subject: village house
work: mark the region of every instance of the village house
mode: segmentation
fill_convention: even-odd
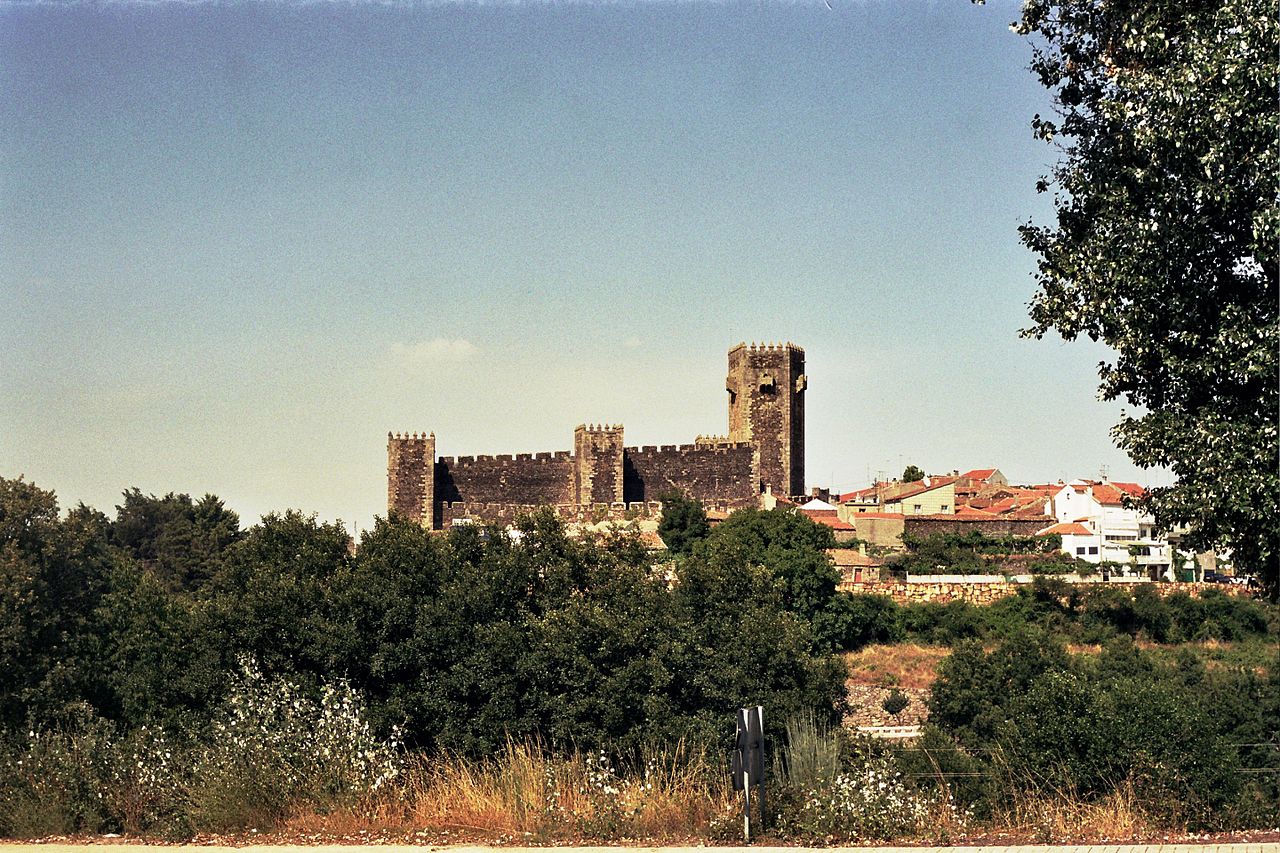
[[[1136,483],[1086,480],[1074,480],[1061,486],[1054,496],[1053,507],[1057,523],[1040,531],[1044,535],[1057,534],[1062,536],[1062,548],[1066,553],[1092,563],[1113,563],[1155,579],[1170,577],[1171,550],[1167,539],[1156,534],[1153,518],[1132,505],[1146,490]]]

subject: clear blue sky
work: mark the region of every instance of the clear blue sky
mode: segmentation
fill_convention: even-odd
[[[1018,339],[1034,284],[1015,227],[1051,212],[1033,185],[1057,154],[1031,138],[1029,120],[1049,104],[1027,69],[1030,45],[1007,29],[1017,6],[961,0],[843,2],[443,3],[0,3],[0,476],[23,474],[62,497],[111,511],[122,490],[216,492],[247,518],[291,506],[366,526],[385,508],[385,433],[434,429],[443,455],[568,449],[578,422],[624,422],[629,444],[675,443],[726,430],[725,351],[739,340],[792,340],[807,348],[809,484],[851,487],[912,462],[932,472],[995,465],[1016,481],[1097,475],[1159,483],[1168,475],[1137,472],[1107,435],[1121,408],[1095,400],[1098,345]]]

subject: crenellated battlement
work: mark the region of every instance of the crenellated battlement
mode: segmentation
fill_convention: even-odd
[[[739,442],[731,441],[726,438],[718,437],[722,440],[711,442],[704,442],[700,440],[692,444],[675,445],[641,446],[624,448],[627,454],[643,455],[647,456],[661,454],[666,455],[688,453],[711,453],[750,449],[754,446],[747,442]]]
[[[388,432],[387,436],[389,442],[393,441],[400,442],[421,442],[434,441],[435,437],[434,432],[420,434],[416,432],[410,433]]]
[[[525,513],[545,508],[549,508],[563,514],[575,512],[583,508],[612,510],[655,514],[660,512],[663,505],[661,501],[640,501],[584,504],[568,503],[544,504],[538,503],[466,501],[441,501],[439,505],[444,509],[456,514],[462,511],[475,511],[479,513],[486,510],[518,510]]]
[[[615,434],[622,433],[624,428],[622,424],[580,424],[575,428],[575,432],[585,432],[591,434]]]
[[[463,456],[441,456],[436,459],[437,464],[449,468],[472,465],[522,466],[527,464],[554,463],[563,463],[570,460],[571,456],[569,451],[510,454]]]
[[[731,357],[740,350],[744,350],[754,353],[793,353],[804,354],[803,348],[788,341],[784,343],[759,343],[753,342],[749,345],[745,342],[741,342],[729,350],[729,354]]]

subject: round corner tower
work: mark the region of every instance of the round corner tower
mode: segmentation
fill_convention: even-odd
[[[729,396],[729,440],[755,444],[761,488],[768,486],[777,494],[795,496],[804,494],[804,393],[807,386],[804,349],[790,343],[753,345],[741,343],[729,351],[726,386]]]

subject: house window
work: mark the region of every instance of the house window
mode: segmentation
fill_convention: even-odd
[[[914,508],[914,512],[918,514],[919,513],[920,513],[922,509],[922,505],[920,504],[915,504],[913,506]]]
[[[1077,546],[1076,551],[1077,555],[1084,555],[1086,552],[1086,546]]]
[[[1090,546],[1088,553],[1091,555],[1098,555],[1098,546]]]
[[[941,510],[945,512],[949,509],[949,505],[943,503],[940,507]]]

